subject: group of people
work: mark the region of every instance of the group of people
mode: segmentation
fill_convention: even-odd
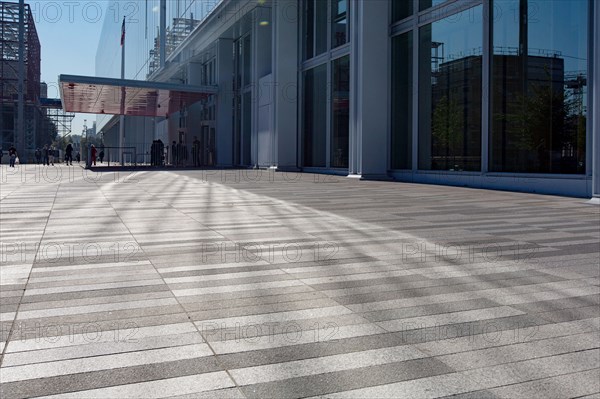
[[[59,158],[59,152],[54,146],[50,146],[46,144],[42,149],[37,148],[34,154],[37,164],[41,164],[49,166],[51,165],[54,166],[55,158]]]
[[[46,144],[43,148],[37,148],[34,154],[37,164],[48,165],[46,166],[54,165],[55,160],[58,160],[60,155],[58,151],[55,146],[50,145]],[[68,143],[65,148],[65,156],[64,160],[66,165],[73,165],[73,155],[74,149],[72,144]],[[76,161],[79,162],[81,158],[79,152],[75,156]]]

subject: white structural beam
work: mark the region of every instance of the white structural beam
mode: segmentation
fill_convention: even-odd
[[[351,111],[350,156],[350,175],[359,175],[364,178],[373,177],[383,177],[387,175],[388,157],[388,145],[389,107],[386,105],[389,87],[389,53],[388,49],[389,33],[387,24],[381,22],[389,20],[389,3],[384,1],[358,1],[353,3],[355,16],[354,20],[356,24],[354,30],[359,31],[361,35],[353,35],[353,53],[354,61],[351,67],[355,69],[351,74],[354,83],[351,87],[351,101],[354,105]]]

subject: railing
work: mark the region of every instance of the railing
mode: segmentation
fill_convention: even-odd
[[[125,166],[137,166],[137,160],[136,147],[97,147],[96,150],[95,157],[92,157],[92,147],[90,146],[87,151],[86,168],[102,166]]]

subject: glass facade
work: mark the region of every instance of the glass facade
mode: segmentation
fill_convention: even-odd
[[[304,155],[302,161],[304,167],[348,168],[349,155],[350,107],[350,58],[348,46],[342,47],[350,42],[350,10],[351,2],[347,0],[303,0],[301,34],[305,39],[302,56],[304,61],[309,62],[317,57],[318,67],[311,65],[303,70],[302,142]]]
[[[96,76],[116,78],[121,78],[121,29],[124,16],[126,23],[125,79],[145,80],[153,73],[160,68],[160,0],[128,1],[111,0],[106,7],[106,13],[96,56]],[[183,41],[222,0],[168,0],[166,12],[166,56],[168,57]],[[98,115],[98,130],[109,120],[111,116]]]
[[[417,170],[473,171],[554,174],[584,174],[590,170],[586,160],[588,113],[591,100],[588,95],[588,71],[590,59],[590,12],[593,2],[586,0],[555,0],[542,2],[530,0],[489,0],[489,15],[484,15],[484,2],[469,8],[465,3],[449,1],[447,8],[442,0],[419,0],[419,16],[412,14],[412,2],[393,1],[391,6],[392,22],[418,20],[410,31],[394,33],[391,39],[391,128],[390,168],[394,170],[411,169],[412,157],[417,156]],[[417,120],[418,141],[416,154],[412,152],[413,120],[416,116]],[[418,64],[418,76],[412,76],[414,61]],[[418,93],[411,91],[414,78],[418,83]],[[418,34],[418,48],[413,48],[414,34]],[[418,100],[417,110],[411,104],[416,93]],[[427,9],[442,5],[431,12]],[[483,43],[488,35],[490,43]]]
[[[425,170],[478,171],[481,167],[482,65],[482,46],[483,42],[482,5],[465,11],[450,18],[445,18],[422,27],[419,31],[419,168]]]
[[[338,47],[347,43],[349,38],[348,2],[349,0],[331,0],[332,10],[332,20],[331,24],[332,28],[332,40],[331,38],[332,48]]]
[[[428,8],[434,7],[438,5],[443,3],[449,0],[419,0],[419,10],[422,11],[427,9]]]
[[[391,158],[391,165],[392,169],[411,169],[412,161],[412,143],[413,83],[413,33],[411,31],[392,38],[392,82],[391,105],[392,109]]]
[[[503,172],[555,173],[564,174],[584,174],[586,169],[586,149],[588,42],[588,2],[584,0],[557,0],[545,2],[542,6],[538,2],[523,0],[502,0],[495,2],[494,9],[492,75],[491,150],[491,170]]]
[[[304,33],[304,59],[309,59],[324,53],[327,51],[328,23],[328,0],[308,0],[304,2],[304,17],[303,15],[304,27],[303,31]]]
[[[331,167],[336,168],[348,168],[349,133],[349,114],[350,108],[349,104],[350,84],[350,56],[344,56],[344,57],[334,60],[333,64],[332,121],[331,154]]]
[[[392,22],[398,21],[408,17],[414,13],[413,7],[413,0],[392,0]]]
[[[324,64],[309,70],[304,73],[304,89],[303,94],[304,102],[303,106],[304,154],[304,166],[313,167],[326,167],[326,161],[327,103],[327,65]]]

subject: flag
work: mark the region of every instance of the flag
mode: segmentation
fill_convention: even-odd
[[[123,19],[121,34],[121,46],[123,46],[125,42],[125,16]]]

